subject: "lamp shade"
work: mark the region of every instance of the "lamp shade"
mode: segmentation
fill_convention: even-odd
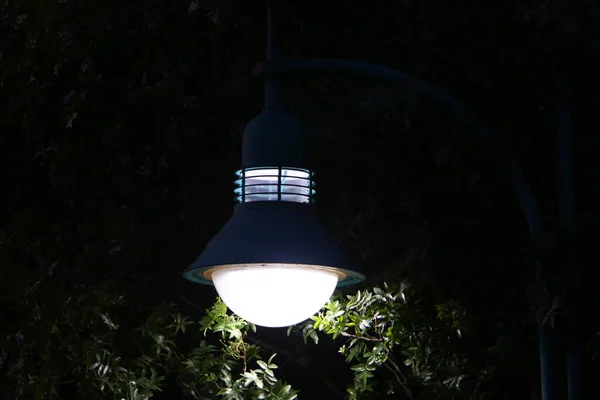
[[[262,201],[238,204],[232,217],[217,235],[209,242],[204,251],[184,273],[185,278],[194,282],[215,285],[218,293],[231,310],[243,318],[257,325],[274,327],[291,325],[303,321],[315,313],[325,304],[335,288],[353,284],[362,281],[365,277],[354,270],[338,243],[328,234],[315,215],[313,205],[282,201]]]
[[[210,241],[201,255],[183,274],[184,278],[197,283],[213,284],[226,305],[239,316],[257,325],[272,327],[290,326],[307,319],[325,305],[335,288],[361,282],[365,277],[354,270],[338,244],[321,225],[314,211],[314,188],[313,173],[306,168],[307,161],[304,137],[299,121],[290,114],[280,109],[265,109],[247,125],[243,138],[242,161],[243,168],[236,172],[234,195],[237,203],[234,214],[218,234]]]

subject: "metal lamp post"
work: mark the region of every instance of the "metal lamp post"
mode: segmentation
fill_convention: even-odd
[[[335,288],[350,285],[364,280],[364,276],[355,269],[338,244],[321,225],[314,211],[315,188],[314,173],[309,169],[305,138],[300,121],[287,111],[283,97],[283,91],[277,79],[266,79],[265,109],[247,125],[243,135],[242,168],[236,172],[234,193],[236,202],[234,215],[206,247],[203,253],[183,274],[184,278],[201,284],[213,284],[223,301],[235,314],[257,325],[269,327],[289,326],[303,321],[319,311],[331,296]],[[275,60],[276,54],[270,8],[267,60]]]
[[[346,74],[370,77],[393,85],[408,86],[464,115],[504,168],[525,215],[534,242],[543,231],[539,207],[530,187],[514,157],[496,136],[485,122],[473,114],[461,103],[438,88],[399,71],[382,66],[344,59],[316,59],[296,61],[281,61],[276,58],[270,7],[267,61],[254,67],[254,76],[266,80],[266,99],[264,111],[247,125],[243,138],[242,169],[237,172],[235,213],[222,230],[212,240],[200,256],[183,274],[185,278],[199,283],[214,284],[219,294],[232,311],[258,325],[271,326],[285,326],[300,322],[319,310],[337,287],[349,285],[362,281],[364,277],[351,266],[336,243],[320,226],[313,212],[314,189],[313,174],[308,167],[300,122],[287,112],[283,99],[283,91],[277,79],[284,76],[306,76],[312,74]],[[556,339],[554,329],[546,324],[541,324],[539,330],[542,400],[558,400],[556,368]],[[541,259],[536,259],[538,280],[544,279]],[[573,385],[573,392],[579,392],[578,379]],[[563,158],[568,159],[570,150],[562,150]],[[568,183],[562,186],[571,191]],[[565,183],[572,177],[563,177]]]

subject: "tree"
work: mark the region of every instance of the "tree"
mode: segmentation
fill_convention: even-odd
[[[326,222],[354,256],[370,266],[369,282],[353,291],[339,293],[317,317],[294,330],[319,345],[299,345],[292,334],[283,345],[274,333],[257,330],[225,312],[212,291],[181,283],[179,273],[230,215],[230,171],[237,169],[242,126],[259,110],[262,95],[260,84],[247,78],[252,65],[264,53],[264,7],[237,1],[95,3],[22,1],[2,3],[0,32],[0,140],[3,190],[0,199],[0,329],[3,396],[14,398],[175,397],[193,391],[198,396],[243,396],[252,398],[262,391],[310,398],[313,390],[332,398],[344,396],[344,385],[363,398],[392,390],[396,398],[537,398],[535,316],[525,290],[533,275],[532,251],[520,213],[499,171],[461,122],[410,93],[338,76],[287,83],[292,109],[309,123],[319,181],[319,206]],[[567,28],[571,41],[575,99],[585,90],[589,101],[577,104],[579,161],[592,162],[592,130],[598,97],[587,89],[598,83],[593,68],[598,47],[597,7],[582,1],[539,3],[514,8],[506,2],[452,4],[410,1],[385,3],[370,9],[335,1],[317,12],[310,4],[280,6],[282,49],[298,57],[341,56],[392,65],[434,83],[472,105],[516,151],[542,202],[547,225],[558,232],[552,181],[547,173],[553,161],[553,75],[555,68],[555,27]],[[584,187],[579,197],[579,260],[583,292],[592,293],[589,264],[593,248],[582,236],[597,217],[595,194]],[[598,320],[590,317],[582,328],[595,353]],[[348,374],[331,374],[331,366],[348,364]],[[593,175],[580,169],[582,182],[595,182]],[[209,310],[205,317],[197,317],[197,308]],[[596,315],[590,305],[581,312]]]

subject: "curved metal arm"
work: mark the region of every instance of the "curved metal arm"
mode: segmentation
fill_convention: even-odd
[[[383,66],[350,60],[338,59],[311,59],[296,61],[279,61],[257,64],[254,70],[254,75],[262,79],[279,76],[301,75],[331,73],[345,73],[375,78],[386,82],[410,87],[426,95],[430,98],[463,114],[484,140],[508,173],[513,188],[519,199],[520,204],[527,220],[531,236],[536,237],[542,230],[542,222],[539,207],[530,187],[514,157],[508,149],[497,137],[486,123],[467,109],[464,105],[440,89],[402,72]]]
[[[311,60],[269,62],[257,65],[254,70],[254,76],[261,78],[267,78],[279,76],[301,75],[331,73],[345,73],[375,78],[388,83],[401,85],[410,87],[426,95],[430,98],[463,114],[495,155],[498,162],[502,164],[508,173],[512,187],[518,197],[522,209],[526,218],[531,236],[534,242],[542,231],[542,222],[539,207],[530,187],[513,155],[509,150],[497,137],[486,123],[467,109],[464,105],[440,89],[402,72],[383,66],[342,59],[309,59]],[[556,368],[556,349],[553,329],[545,324],[539,327],[539,334],[542,400],[556,400],[558,395],[555,376]],[[536,258],[537,278],[541,279],[542,273],[541,260]]]

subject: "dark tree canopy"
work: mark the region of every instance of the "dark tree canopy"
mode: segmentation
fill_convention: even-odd
[[[389,296],[399,296],[410,285],[411,299],[380,307],[390,320],[402,325],[408,341],[397,344],[398,370],[379,370],[372,379],[380,383],[372,398],[383,398],[388,384],[390,398],[414,398],[491,399],[540,399],[536,331],[542,310],[536,308],[534,255],[542,254],[548,272],[548,302],[562,295],[570,271],[579,271],[586,392],[593,393],[600,370],[593,361],[599,349],[591,226],[598,220],[594,137],[600,100],[600,6],[585,0],[513,3],[504,1],[385,1],[373,3],[335,0],[324,3],[284,2],[277,6],[277,29],[285,58],[341,57],[387,65],[434,84],[471,106],[514,152],[539,201],[547,231],[533,242],[505,174],[462,117],[409,90],[353,77],[333,76],[285,79],[290,108],[305,121],[319,186],[318,205],[325,224],[370,271],[366,284],[338,294],[344,314],[366,319],[372,310],[355,291],[384,297],[383,281],[389,283]],[[176,316],[172,345],[190,350],[208,369],[227,362],[205,361],[224,350],[233,366],[242,345],[277,353],[278,373],[304,398],[342,398],[361,369],[348,369],[337,351],[350,329],[330,318],[337,310],[334,302],[314,321],[297,329],[306,339],[339,332],[335,340],[323,337],[316,346],[294,335],[252,327],[211,308],[217,292],[182,281],[179,275],[230,216],[232,209],[232,172],[240,166],[241,134],[245,125],[263,106],[262,82],[251,78],[252,65],[264,59],[266,2],[196,0],[192,1],[96,2],[19,0],[0,4],[0,251],[0,387],[0,398],[29,398],[39,392],[48,398],[122,398],[123,394],[100,391],[98,381],[82,382],[94,369],[74,355],[96,357],[98,341],[106,341],[123,359],[144,353],[171,316]],[[564,227],[559,218],[556,182],[556,74],[564,66],[570,73],[572,91],[577,242],[568,260],[562,254]],[[165,361],[160,393],[148,386],[157,398],[183,398],[190,369],[176,377],[169,375],[171,353],[161,350],[143,368]],[[213,315],[199,324],[217,335],[203,345],[219,344],[219,322],[236,329],[226,349],[195,348],[204,338],[201,328],[181,338],[181,325]],[[416,362],[444,361],[428,377],[417,371]],[[559,31],[568,39],[567,52],[558,51]],[[408,326],[433,332],[410,336]],[[279,381],[273,390],[294,394]],[[370,346],[366,330],[360,342]],[[157,308],[175,302],[179,308]]]

